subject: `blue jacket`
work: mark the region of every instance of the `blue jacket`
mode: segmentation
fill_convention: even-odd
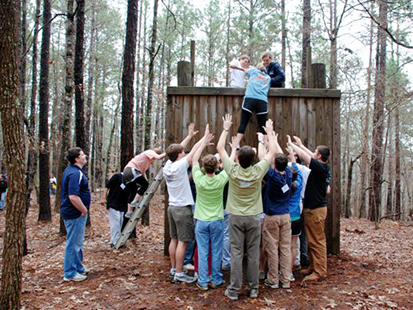
[[[265,67],[265,71],[271,78],[271,87],[284,88],[285,86],[285,74],[283,69],[279,63],[277,62],[272,62],[268,65],[270,66]]]
[[[282,174],[270,167],[270,168],[266,176],[267,183],[265,191],[264,200],[264,213],[268,215],[278,215],[289,214],[290,212],[288,201],[290,197],[291,189],[292,177],[292,173],[289,167],[287,167],[284,174]]]
[[[296,188],[294,192],[290,197],[288,201],[289,206],[290,210],[290,214],[291,218],[295,218],[300,217],[301,212],[300,207],[301,193],[303,185],[303,177],[301,172],[296,163],[292,163],[293,168],[294,167],[298,174],[297,173],[297,178],[295,182],[296,186]]]

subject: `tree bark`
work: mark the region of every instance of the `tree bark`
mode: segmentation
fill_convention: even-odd
[[[62,177],[64,170],[67,165],[67,161],[65,158],[67,150],[70,148],[72,139],[71,134],[71,120],[73,100],[74,84],[74,54],[75,36],[74,13],[74,0],[68,0],[67,3],[66,37],[65,71],[65,82],[64,95],[63,112],[62,110],[63,118],[60,130],[62,139],[61,142],[60,156],[59,160],[57,178],[57,189],[55,203],[55,211],[60,213],[60,203],[62,183]],[[66,230],[62,218],[60,220],[60,233],[65,236]]]
[[[49,191],[49,167],[50,163],[49,152],[49,126],[48,122],[49,106],[49,57],[50,47],[51,25],[51,0],[44,0],[43,9],[43,29],[41,53],[40,76],[39,103],[40,107],[39,112],[39,212],[38,221],[51,221],[51,211]]]
[[[2,271],[0,293],[0,309],[8,309],[12,310],[20,308],[22,271],[23,239],[25,224],[25,148],[23,128],[23,112],[18,102],[19,98],[19,37],[20,13],[18,3],[13,0],[4,0],[0,6],[0,16],[2,32],[0,36],[0,57],[3,64],[8,64],[0,66],[0,105],[5,163],[8,167],[9,183],[8,194],[6,200],[7,205],[2,257]]]
[[[140,70],[141,64],[141,40],[142,42],[141,34],[142,30],[143,2],[145,1],[140,1],[138,23],[138,37],[139,39],[137,45],[137,54],[136,75],[135,104],[135,130],[134,135],[136,143],[135,150],[135,154],[139,154],[142,147],[142,139],[140,138],[141,118],[140,112],[141,112],[140,108],[141,100],[141,92],[140,75],[144,72]],[[145,39],[142,40],[145,41]]]
[[[76,146],[81,148],[88,155],[90,149],[86,139],[85,117],[84,98],[83,68],[84,54],[84,37],[85,15],[85,0],[76,0],[77,4],[76,15],[76,37],[75,50],[74,73],[75,101],[75,138]]]
[[[149,149],[152,145],[151,132],[152,121],[151,123],[152,110],[153,96],[154,78],[155,58],[156,56],[155,49],[157,41],[157,22],[158,16],[157,18],[158,6],[158,0],[154,0],[153,22],[152,27],[151,41],[151,45],[149,49],[149,56],[148,79],[148,88],[146,108],[145,127],[145,149]]]
[[[122,108],[121,131],[121,171],[125,167],[129,160],[133,158],[134,152],[133,132],[134,125],[133,127],[134,85],[135,61],[136,53],[137,31],[137,20],[138,0],[128,0],[126,32],[123,67],[122,82]]]
[[[387,33],[379,26],[378,33],[378,41],[376,61],[375,94],[373,118],[372,151],[371,155],[370,182],[372,189],[369,194],[369,202],[370,206],[369,215],[369,220],[376,222],[377,226],[380,217],[381,201],[382,168],[383,160],[382,156],[383,152],[383,145],[382,141],[383,135],[383,119],[385,98],[386,78],[386,43]],[[379,14],[382,25],[387,25],[387,4],[384,0],[379,0]]]
[[[41,3],[40,0],[36,0],[35,19],[33,42],[32,51],[32,80],[30,104],[30,110],[28,134],[28,150],[26,172],[26,215],[29,209],[31,200],[31,194],[34,187],[34,181],[37,168],[37,140],[35,135],[36,119],[36,105],[37,83],[37,69],[38,57],[37,38],[39,30],[40,18],[40,7]],[[27,242],[25,237],[24,248],[24,253],[27,254]]]
[[[396,214],[400,214],[402,213],[401,202],[401,165],[400,160],[401,156],[400,151],[400,123],[399,106],[397,105],[395,109],[395,165],[395,180],[394,205],[394,209]],[[401,219],[400,215],[395,217],[396,221]]]
[[[351,159],[348,171],[347,182],[347,186],[345,203],[344,208],[345,212],[344,216],[347,218],[350,218],[352,214],[351,211],[351,193],[352,181],[353,169],[354,165],[358,159],[359,159],[362,154],[359,154],[355,159]]]
[[[301,88],[308,88],[309,72],[311,61],[311,54],[310,50],[311,44],[311,0],[303,0],[303,21],[302,54],[302,59],[301,82]]]
[[[285,14],[286,16],[285,7],[285,0],[281,0],[281,65],[284,70],[286,69],[286,42],[287,36],[286,21]]]
[[[366,205],[366,184],[368,157],[369,130],[370,110],[371,81],[372,71],[372,64],[373,42],[373,21],[371,21],[370,26],[370,33],[369,56],[369,64],[367,70],[367,80],[366,101],[365,118],[362,144],[363,146],[360,171],[360,186],[359,199],[360,203],[359,208],[359,218],[367,218]],[[374,2],[371,3],[373,9]]]

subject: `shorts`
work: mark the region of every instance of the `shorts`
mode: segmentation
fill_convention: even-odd
[[[182,242],[188,242],[194,240],[194,226],[193,215],[191,205],[181,207],[179,206],[168,206],[168,214],[170,230],[170,237],[178,240]]]
[[[267,102],[258,99],[244,98],[242,106],[242,109],[252,114],[254,113],[257,115],[268,114],[268,106]]]
[[[293,236],[298,236],[300,235],[302,230],[303,224],[302,218],[299,219],[291,222],[292,237]]]

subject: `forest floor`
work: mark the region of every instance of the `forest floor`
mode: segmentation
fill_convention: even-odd
[[[238,301],[230,301],[224,295],[225,287],[207,291],[201,291],[193,284],[172,284],[168,281],[169,259],[163,255],[163,233],[164,225],[163,196],[156,195],[151,205],[151,227],[137,225],[137,238],[128,241],[126,245],[119,250],[112,250],[109,246],[109,227],[106,208],[94,202],[91,207],[92,226],[87,229],[84,250],[84,262],[89,271],[89,278],[83,282],[63,282],[63,258],[65,238],[59,235],[59,217],[55,213],[51,223],[37,223],[38,206],[33,206],[29,212],[27,223],[28,246],[30,253],[23,260],[22,309],[202,309],[413,309],[413,225],[385,220],[380,225],[380,229],[376,230],[373,223],[359,219],[343,219],[341,225],[341,255],[328,257],[328,279],[303,286],[301,284],[302,276],[296,274],[296,281],[292,283],[291,289],[270,289],[260,283],[259,299],[251,299],[247,296],[245,284],[243,293]],[[5,211],[0,213],[0,247],[2,250],[5,219]],[[229,283],[229,273],[225,272],[224,277]]]

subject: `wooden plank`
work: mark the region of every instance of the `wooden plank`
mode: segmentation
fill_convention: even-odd
[[[316,116],[315,103],[315,99],[313,98],[308,98],[307,101],[307,141],[306,145],[310,150],[314,151],[316,146]]]
[[[177,97],[173,96],[168,96],[167,99],[166,120],[166,131],[165,135],[166,143],[166,147],[172,143],[173,143],[175,139],[174,130],[174,120],[175,116],[174,103]]]
[[[308,145],[308,137],[307,108],[307,103],[308,99],[306,98],[300,98],[299,101],[299,111],[298,109],[299,117],[298,115],[299,121],[299,128],[298,133],[297,133],[302,140],[305,144],[306,145]]]
[[[210,132],[214,133],[215,131],[216,133],[217,122],[219,118],[217,115],[217,96],[209,96],[208,99],[208,109],[207,122],[210,126]],[[207,153],[210,154],[214,154],[216,153],[216,149],[217,137],[215,137],[213,141],[214,145],[215,146],[208,146],[207,149]],[[203,131],[201,131],[201,135],[204,133],[206,124],[205,123]]]
[[[274,111],[273,114],[274,129],[276,133],[280,134],[278,135],[282,134],[283,128],[283,98],[274,98],[274,107],[271,109]]]
[[[191,95],[196,96],[200,95],[223,96],[244,96],[246,90],[242,88],[216,87],[167,87],[167,95]],[[341,90],[321,89],[299,89],[277,88],[271,88],[268,95],[270,97],[300,97],[307,98],[305,97],[314,98],[341,98]]]

